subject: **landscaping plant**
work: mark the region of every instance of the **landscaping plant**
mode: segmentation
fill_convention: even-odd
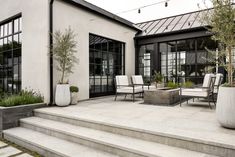
[[[160,72],[154,71],[153,80],[157,83],[162,83],[164,78],[164,77]]]
[[[78,62],[78,60],[75,55],[76,51],[77,53],[76,46],[77,48],[77,43],[75,39],[76,35],[71,29],[72,28],[68,28],[68,30],[67,28],[63,34],[61,31],[56,31],[53,35],[53,40],[54,42],[52,46],[52,50],[51,55],[52,53],[53,57],[57,62],[57,70],[61,72],[61,76],[59,82],[60,84],[64,84],[68,83],[68,81],[64,79],[70,74],[73,73],[72,69],[74,66],[74,64]]]
[[[235,8],[232,4],[232,0],[209,0],[211,1],[213,5],[213,9],[204,12],[201,17],[201,21],[204,26],[206,26],[207,30],[212,33],[212,39],[218,42],[219,42],[218,56],[214,55],[215,61],[219,63],[225,68],[228,73],[227,86],[233,87],[234,86],[233,79],[234,68],[233,61],[233,53],[232,51],[235,45],[235,34],[234,36],[235,28],[234,20],[235,18]],[[216,54],[215,50],[213,54]],[[212,52],[214,51],[209,51]]]
[[[43,96],[39,93],[32,90],[23,90],[18,94],[17,94],[6,96],[0,100],[0,106],[7,107],[23,105],[29,104],[42,103],[43,101]]]
[[[70,86],[70,92],[73,93],[78,93],[79,92],[79,88],[76,86]]]
[[[207,14],[204,13],[202,20],[206,22],[204,25],[207,24],[207,29],[213,34],[212,39],[218,42],[220,46],[218,52],[218,56],[216,58],[216,62],[221,64],[226,70],[228,74],[226,86],[219,87],[216,108],[216,116],[219,122],[223,127],[235,129],[235,109],[234,105],[235,99],[234,95],[235,93],[235,88],[233,80],[234,67],[233,63],[233,59],[234,55],[233,52],[235,45],[235,26],[234,22],[235,18],[235,8],[231,0],[211,0],[213,5],[213,9],[209,10]]]
[[[192,88],[194,85],[195,84],[191,81],[187,81],[181,85],[183,86],[181,87],[188,88]]]
[[[173,82],[168,82],[167,85],[167,87],[171,88],[169,89],[174,89],[178,88],[178,84],[177,84]]]

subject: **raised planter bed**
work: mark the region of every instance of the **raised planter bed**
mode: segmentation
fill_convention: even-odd
[[[177,103],[175,102],[179,102],[180,98],[179,93],[179,89],[173,89],[163,88],[161,89],[153,90],[149,90],[144,92],[144,103],[148,104],[161,105],[171,105]]]
[[[36,103],[38,104],[33,104],[23,105],[11,107],[0,107],[0,135],[1,135],[3,130],[19,126],[19,119],[28,117],[33,116],[33,110],[39,108],[46,107],[46,104],[44,103]]]

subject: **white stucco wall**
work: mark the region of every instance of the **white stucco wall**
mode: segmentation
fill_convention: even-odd
[[[78,50],[77,56],[79,59],[79,63],[74,69],[74,73],[70,76],[69,80],[70,84],[78,86],[80,90],[79,95],[80,100],[87,99],[89,98],[89,33],[91,33],[116,40],[121,41],[125,43],[125,74],[130,76],[135,73],[135,55],[134,38],[136,31],[132,29],[115,22],[103,17],[85,10],[57,0],[54,4],[54,30],[59,30],[63,31],[70,26],[74,30],[77,35],[78,46],[77,50]],[[54,83],[58,82],[58,73],[55,69],[54,74],[55,78],[54,79]]]
[[[49,60],[48,53],[49,39],[48,35],[49,29],[49,4],[48,0],[0,0],[0,7],[1,5],[0,14],[0,22],[8,18],[17,14],[22,13],[22,73],[22,88],[30,88],[35,90],[39,90],[44,96],[45,102],[49,102]]]

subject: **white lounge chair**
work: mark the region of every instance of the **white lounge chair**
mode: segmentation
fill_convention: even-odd
[[[139,86],[143,86],[143,89],[144,91],[149,90],[155,90],[156,88],[157,87],[152,85],[148,84],[150,85],[145,85],[143,79],[142,75],[133,75],[131,78],[133,85]]]
[[[214,97],[213,96],[214,84],[215,78],[214,74],[206,74],[204,78],[202,87],[198,88],[180,88],[180,107],[181,105],[182,95],[183,97],[200,98],[206,98],[209,104],[210,108],[212,108],[210,102],[210,98],[211,96],[215,105]],[[188,101],[187,102],[188,104]]]
[[[115,77],[116,93],[115,97],[115,101],[116,101],[117,95],[120,94],[124,94],[126,99],[127,94],[131,94],[133,99],[133,103],[135,100],[135,94],[143,93],[143,86],[138,85],[138,86],[131,84],[129,84],[128,77],[124,75],[119,75]]]

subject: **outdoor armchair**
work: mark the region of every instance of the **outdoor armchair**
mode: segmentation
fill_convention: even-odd
[[[212,108],[210,102],[210,96],[213,99],[214,105],[215,103],[213,95],[214,86],[215,78],[214,74],[206,74],[204,78],[202,87],[194,88],[180,88],[180,105],[181,107],[181,103],[182,97],[201,98],[206,98],[209,104],[210,108]]]
[[[150,84],[151,83],[147,84],[144,84],[143,78],[142,75],[133,75],[131,78],[133,85],[139,86],[137,85],[142,86],[143,86],[143,90],[145,91],[148,90],[152,89],[150,90],[155,90],[156,88],[157,87]]]
[[[117,95],[120,94],[124,94],[126,99],[126,95],[128,94],[131,94],[132,95],[133,103],[135,100],[135,94],[143,93],[143,86],[137,85],[129,84],[128,77],[124,75],[119,75],[115,77],[115,81],[116,91],[115,100],[116,102]]]

